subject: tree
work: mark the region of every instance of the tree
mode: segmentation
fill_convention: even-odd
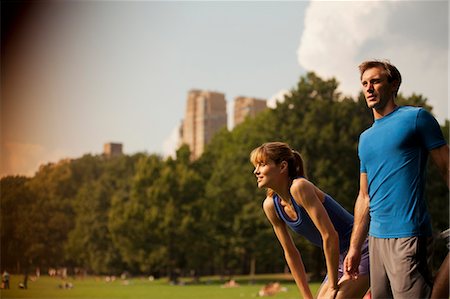
[[[28,186],[29,178],[22,176],[11,176],[0,179],[1,199],[0,219],[1,227],[1,237],[0,241],[1,247],[1,262],[2,268],[21,272],[21,265],[28,259],[22,255],[27,249],[31,245],[29,241],[29,235],[23,234],[24,221],[29,217],[29,208],[33,203],[33,198]]]
[[[69,233],[72,229],[74,225],[74,214],[72,206],[72,202],[77,192],[77,185],[73,177],[73,173],[70,160],[63,160],[55,164],[50,163],[41,167],[34,177],[30,180],[29,185],[30,190],[34,198],[33,204],[27,207],[29,211],[29,217],[23,219],[22,234],[27,237],[30,245],[23,254],[27,257],[30,265],[41,267],[58,266],[63,266],[65,260],[63,247]]]
[[[31,266],[49,267],[65,266],[82,267],[97,274],[118,273],[125,270],[137,274],[170,275],[173,281],[178,274],[195,273],[195,275],[279,272],[284,270],[285,263],[281,248],[262,209],[265,191],[257,189],[249,156],[251,150],[265,142],[284,141],[300,152],[306,163],[309,179],[332,196],[352,213],[358,189],[359,165],[357,150],[359,134],[374,123],[362,92],[356,100],[341,95],[338,91],[338,82],[333,78],[325,81],[312,72],[300,77],[298,83],[276,108],[267,110],[245,121],[230,131],[225,128],[216,134],[199,160],[191,161],[189,148],[185,145],[178,149],[176,158],[164,159],[157,155],[138,154],[113,158],[89,155],[42,166],[33,178],[19,177],[8,177],[1,179],[2,204],[1,209],[1,261],[3,266],[11,267],[19,265],[21,271]],[[438,232],[448,227],[448,190],[433,164],[429,163],[426,191],[434,230]],[[324,263],[322,251],[298,236],[293,237],[301,252],[307,269],[314,278],[321,279]],[[432,111],[425,97],[414,94],[407,98],[400,93],[397,103],[418,105]],[[447,248],[438,246],[436,252],[438,261]],[[448,138],[449,126],[448,120],[443,127],[444,135]]]

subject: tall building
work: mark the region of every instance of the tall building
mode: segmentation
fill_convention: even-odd
[[[120,143],[105,143],[103,149],[103,154],[108,157],[114,157],[119,156],[123,154],[122,149],[122,144]]]
[[[267,102],[266,100],[247,97],[236,97],[234,101],[234,121],[233,125],[235,126],[243,122],[246,117],[253,117],[260,112],[267,108]]]
[[[188,94],[186,112],[182,127],[180,130],[181,136],[181,143],[187,144],[190,148],[191,152],[191,159],[194,160],[201,156],[204,150],[206,143],[207,145],[216,132],[227,125],[227,116],[225,95],[222,93],[198,90],[191,90]]]

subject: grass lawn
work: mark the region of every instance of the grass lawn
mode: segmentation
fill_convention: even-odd
[[[76,279],[70,278],[66,280],[74,285],[72,289],[63,289],[59,287],[64,282],[59,278],[53,278],[46,276],[42,276],[36,281],[28,281],[28,290],[19,289],[18,284],[22,281],[23,276],[12,275],[10,283],[11,290],[1,290],[0,296],[2,299],[25,298],[40,298],[44,299],[61,298],[72,298],[95,299],[99,298],[110,299],[120,298],[141,299],[226,299],[255,298],[260,288],[268,282],[273,282],[277,281],[288,290],[277,294],[272,298],[296,299],[301,298],[298,290],[292,278],[283,274],[276,274],[274,275],[259,275],[255,277],[254,283],[250,283],[249,276],[239,276],[233,277],[240,286],[232,288],[223,288],[220,280],[216,277],[206,277],[201,279],[200,283],[194,284],[189,284],[188,280],[184,285],[170,285],[166,279],[162,279],[151,281],[145,278],[134,278],[126,280],[117,279],[111,282],[106,282],[105,277],[89,277],[81,279]],[[320,283],[311,283],[312,293],[316,293]]]

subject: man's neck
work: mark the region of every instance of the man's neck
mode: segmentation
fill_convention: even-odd
[[[388,104],[381,109],[375,109],[377,108],[372,109],[374,118],[376,120],[382,118],[387,115],[391,113],[398,107],[395,103],[394,101],[390,101]]]

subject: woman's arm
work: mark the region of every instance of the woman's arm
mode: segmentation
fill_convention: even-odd
[[[296,247],[288,230],[286,225],[283,221],[279,219],[276,213],[273,201],[273,199],[268,197],[264,200],[263,208],[266,215],[273,227],[275,233],[283,249],[286,261],[296,282],[297,286],[302,294],[303,298],[313,298],[311,291],[309,287],[303,262],[300,253]]]
[[[304,208],[319,231],[322,237],[324,254],[326,260],[328,279],[331,288],[337,290],[338,288],[338,276],[339,254],[339,239],[338,234],[334,227],[329,216],[316,192],[316,187],[310,182],[305,179],[299,179],[294,181],[291,187],[291,193],[295,200]]]

